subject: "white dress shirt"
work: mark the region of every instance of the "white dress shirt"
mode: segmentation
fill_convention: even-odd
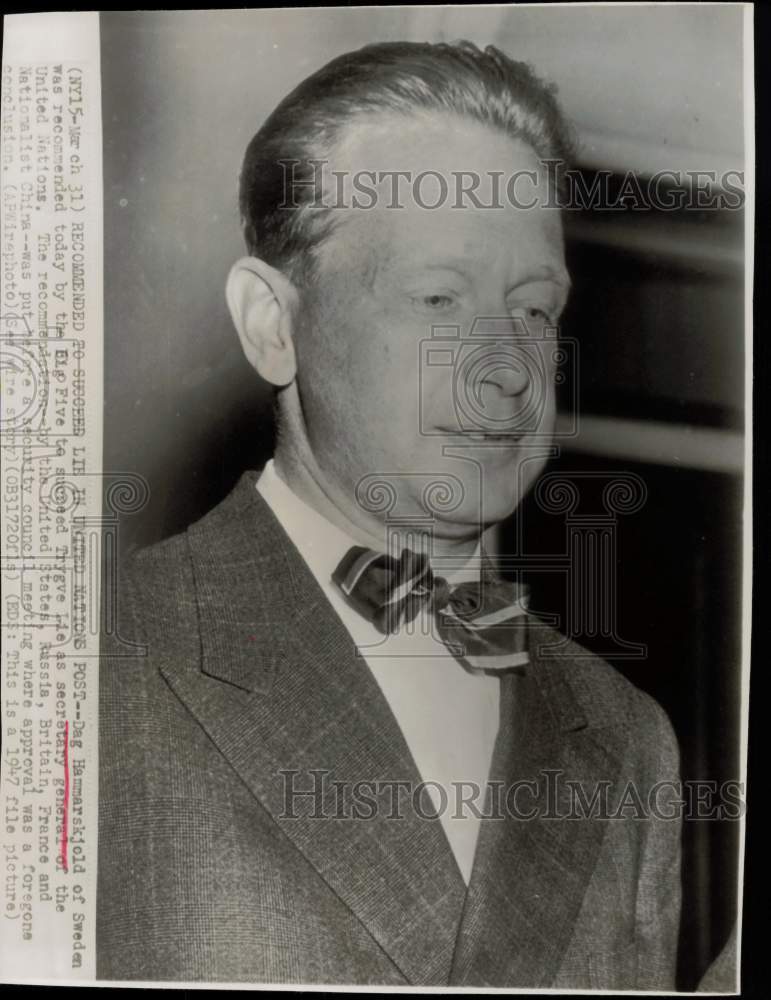
[[[499,724],[499,678],[492,676],[469,674],[448,652],[445,646],[431,633],[429,616],[423,615],[394,634],[385,636],[348,604],[331,575],[349,548],[359,543],[299,498],[278,474],[271,459],[256,484],[259,491],[306,562],[327,598],[345,625],[363,659],[362,669],[371,669],[399,725],[422,779],[445,788],[447,807],[442,809],[444,798],[434,785],[427,785],[463,878],[469,883],[480,822],[467,806],[458,809],[458,782],[473,782],[482,792],[474,802],[479,810],[484,810],[484,792]],[[472,558],[466,567],[449,573],[438,570],[451,584],[478,578],[479,558]]]

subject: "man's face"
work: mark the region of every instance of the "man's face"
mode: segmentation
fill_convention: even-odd
[[[349,501],[383,513],[375,483],[383,481],[395,503],[390,516],[432,515],[437,537],[461,537],[512,512],[543,467],[554,420],[554,341],[543,340],[563,309],[569,282],[565,268],[561,223],[557,208],[515,207],[502,191],[494,208],[475,207],[471,199],[456,200],[453,173],[463,170],[480,175],[477,201],[492,203],[491,172],[536,171],[516,186],[519,205],[547,201],[546,171],[530,147],[487,127],[446,116],[390,120],[356,128],[331,158],[328,169],[354,173],[365,170],[437,171],[447,179],[450,193],[436,210],[424,207],[440,200],[439,181],[426,180],[414,199],[412,184],[402,182],[396,209],[391,179],[379,186],[377,204],[371,208],[340,207],[336,226],[321,248],[317,280],[303,292],[295,339],[299,387],[310,446],[325,477]]]

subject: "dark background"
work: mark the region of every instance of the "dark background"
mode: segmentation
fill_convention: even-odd
[[[578,125],[585,176],[602,167],[646,175],[657,169],[742,169],[740,8],[710,8],[709,20],[695,7],[574,9],[443,11],[437,8],[324,11],[125,13],[102,15],[105,226],[105,472],[141,474],[149,486],[148,505],[120,523],[122,552],[180,531],[224,497],[245,468],[262,466],[274,445],[270,392],[244,360],[226,313],[223,290],[228,267],[242,253],[235,199],[239,162],[248,140],[272,107],[295,83],[335,54],[375,39],[461,37],[494,42],[560,83],[565,108]],[[648,496],[641,510],[616,519],[617,637],[648,647],[644,660],[613,656],[613,638],[571,628],[564,576],[531,569],[532,604],[607,658],[666,708],[679,738],[684,780],[739,778],[744,321],[742,212],[571,212],[566,221],[568,261],[575,287],[563,331],[580,342],[580,434],[565,443],[547,470],[584,484],[590,471],[600,483],[621,472],[642,477]],[[684,825],[684,899],[678,986],[691,990],[727,938],[735,918],[738,823],[701,821]],[[545,511],[534,492],[500,534],[501,551],[558,556],[565,547],[566,516]],[[598,498],[580,486],[593,515],[603,510]]]

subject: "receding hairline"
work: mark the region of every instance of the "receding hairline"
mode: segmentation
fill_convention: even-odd
[[[525,134],[514,134],[492,121],[483,121],[470,114],[448,108],[431,107],[427,108],[407,108],[401,109],[382,108],[365,109],[354,113],[340,125],[327,152],[329,159],[329,170],[359,168],[358,166],[346,161],[346,157],[358,144],[369,139],[381,137],[402,126],[409,132],[413,132],[412,126],[425,125],[431,131],[443,131],[454,126],[464,127],[473,132],[488,133],[499,137],[510,144],[522,146],[533,154],[533,159],[539,162],[539,155],[533,143]],[[414,164],[400,163],[403,153],[396,149],[393,155],[393,165],[379,161],[376,170],[383,171],[414,168]],[[465,169],[461,163],[456,170]],[[501,169],[506,169],[506,165],[501,163]]]
[[[289,213],[277,211],[276,188],[277,164],[293,159],[307,167],[315,159],[326,159],[352,138],[361,122],[384,122],[449,115],[527,144],[537,155],[566,162],[572,155],[572,131],[556,100],[556,88],[539,77],[528,64],[514,60],[491,45],[482,50],[470,43],[436,43],[391,42],[371,45],[340,55],[305,79],[281,101],[248,145],[241,179],[240,200],[245,236],[251,253],[262,249],[278,261],[277,266],[305,269],[304,260],[324,238],[333,221],[322,217],[323,210],[309,209],[306,199]]]
[[[341,132],[328,155],[325,196],[331,204],[339,194],[334,177],[335,171],[345,176],[369,169],[369,164],[357,162],[358,145],[371,143],[373,131],[380,138],[387,137],[390,130],[407,120],[441,125],[443,119],[449,119],[448,129],[459,124],[467,126],[471,132],[490,135],[500,139],[502,148],[507,146],[528,156],[531,162],[517,165],[517,170],[542,168],[541,181],[547,176],[537,152],[527,138],[510,134],[495,125],[449,110],[451,109],[418,109],[414,113],[388,110],[364,112],[341,126]],[[510,175],[512,164],[503,157],[489,161],[486,167],[480,162],[463,161],[449,167],[434,160],[434,166],[425,172],[442,175],[451,187],[453,174],[481,173],[483,184],[478,190],[483,201],[490,200],[490,189],[483,187],[494,171],[505,177]],[[377,172],[385,175],[379,184],[380,204],[387,218],[395,208],[387,206],[397,180],[390,176],[397,171],[409,172],[414,177],[427,167],[425,163],[415,163],[408,146],[394,154],[392,162],[377,161]],[[328,229],[312,248],[313,262],[320,263],[325,246],[339,228],[350,224],[357,217],[365,219],[378,209],[341,208],[330,210]],[[411,185],[408,180],[400,189],[405,204],[409,205],[412,195]],[[311,215],[320,211],[307,205],[297,211]],[[471,204],[452,211],[477,211]],[[478,147],[474,148],[474,159],[478,158]],[[446,129],[438,127],[433,131],[441,132]],[[548,184],[544,189],[548,198]],[[512,160],[518,156],[515,151]]]

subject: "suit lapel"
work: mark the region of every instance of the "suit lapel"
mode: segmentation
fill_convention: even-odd
[[[556,819],[571,810],[567,779],[580,782],[589,798],[599,782],[607,781],[610,788],[618,774],[620,747],[614,747],[614,735],[604,731],[599,741],[563,677],[565,666],[539,656],[538,649],[552,631],[540,628],[532,618],[529,636],[531,664],[526,673],[505,675],[502,679],[501,723],[491,766],[491,780],[501,783],[500,819],[483,819],[451,975],[450,984],[542,988],[550,986],[574,929],[586,888],[594,869],[606,824],[601,819]],[[512,788],[520,788],[507,809],[505,793]]]
[[[411,808],[409,797],[400,803],[393,784],[384,786],[374,809],[375,790],[356,783],[403,781],[415,788],[421,780],[394,716],[364,660],[356,657],[351,638],[298,553],[255,488],[256,473],[245,473],[232,495],[188,531],[199,609],[202,653],[201,664],[165,663],[161,668],[169,684],[280,828],[332,889],[355,914],[409,983],[447,983],[466,888],[439,822],[421,819]],[[359,818],[355,818],[351,793],[357,790]],[[316,795],[292,794],[315,788]]]

